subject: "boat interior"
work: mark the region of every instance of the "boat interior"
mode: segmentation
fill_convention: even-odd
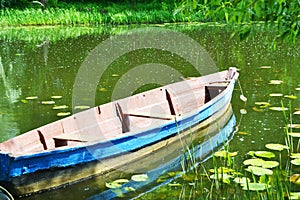
[[[112,102],[89,109],[25,133],[0,144],[0,151],[10,153],[17,156],[62,148],[89,144],[109,140],[129,134],[132,134],[155,127],[158,127],[170,122],[175,116],[182,117],[186,116],[192,113],[198,112],[200,107],[212,99],[225,90],[230,80],[227,80],[227,71],[205,76],[207,78],[191,78],[187,80],[158,88],[135,95],[127,98]]]

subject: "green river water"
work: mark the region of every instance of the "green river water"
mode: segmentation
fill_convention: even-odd
[[[74,113],[81,109],[72,109],[73,93],[76,77],[81,76],[79,69],[92,50],[112,36],[137,28],[146,29],[146,25],[136,27],[49,27],[3,28],[0,32],[0,139],[1,142],[32,129],[62,118],[56,114]],[[284,129],[285,123],[283,113],[266,108],[260,108],[254,102],[269,102],[271,107],[281,107],[282,103],[289,108],[288,114],[294,112],[296,108],[300,108],[300,75],[300,51],[299,44],[279,43],[276,50],[270,49],[270,45],[275,33],[269,29],[259,27],[255,28],[254,33],[245,40],[241,41],[236,37],[231,37],[232,30],[218,26],[180,25],[152,26],[163,30],[167,29],[184,34],[198,43],[207,53],[211,58],[202,63],[207,64],[215,63],[215,69],[221,71],[233,66],[237,67],[240,71],[240,83],[243,93],[248,99],[246,104],[240,100],[241,91],[237,83],[233,96],[232,105],[240,129],[229,143],[230,151],[237,151],[239,155],[236,159],[237,165],[241,165],[246,153],[251,150],[266,150],[265,144],[272,143],[284,143]],[[170,79],[163,83],[178,81],[178,76],[172,78],[173,72],[159,72],[155,76],[155,71],[143,72],[145,76],[149,76],[152,81],[150,85],[134,73],[119,83],[121,77],[135,67],[150,63],[160,63],[162,69],[170,67],[184,77],[199,76],[200,74],[190,63],[174,53],[163,49],[144,48],[129,52],[115,59],[111,65],[107,68],[100,80],[96,83],[94,97],[83,97],[82,102],[95,101],[95,105],[102,104],[123,96],[127,94],[114,93],[117,84],[125,86],[131,81],[139,84],[135,92],[146,90],[162,84],[156,80],[160,73],[170,73]],[[66,190],[62,189],[44,194],[23,198],[28,199],[83,199],[101,192],[95,183],[86,185],[80,183],[70,187]],[[188,184],[182,184],[178,187],[164,186],[154,190],[139,198],[143,199],[174,199],[178,198],[187,199],[192,187]],[[179,41],[174,45],[189,54],[193,50]],[[66,105],[67,109],[55,110],[49,101],[55,101],[55,105]],[[300,123],[299,115],[293,115],[293,123]],[[278,97],[269,96],[275,92],[283,95]],[[290,99],[284,95],[294,95],[296,99]],[[209,161],[203,165],[211,168],[211,162]],[[247,114],[240,114],[241,108],[246,110]],[[105,57],[112,57],[109,52]],[[192,198],[197,199],[194,192]],[[136,196],[143,192],[136,192]],[[281,80],[275,82],[270,80]],[[94,76],[92,71],[90,76]],[[38,99],[28,99],[30,97]]]

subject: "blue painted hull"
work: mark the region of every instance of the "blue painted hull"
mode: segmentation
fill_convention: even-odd
[[[192,114],[183,118],[179,118],[161,126],[133,134],[125,134],[121,137],[107,141],[103,141],[86,146],[80,146],[68,148],[64,148],[19,156],[11,156],[10,154],[2,153],[0,155],[0,181],[4,183],[10,184],[14,187],[20,188],[28,183],[26,182],[27,178],[34,174],[48,170],[58,171],[67,168],[79,166],[86,164],[117,157],[124,155],[130,152],[134,152],[140,149],[147,147],[174,136],[181,132],[189,130],[192,127],[206,120],[223,108],[227,108],[230,102],[234,86],[235,80],[232,80],[223,92],[212,100],[205,104]],[[34,190],[30,192],[37,192]]]

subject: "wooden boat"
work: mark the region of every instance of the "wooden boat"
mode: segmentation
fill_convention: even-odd
[[[105,173],[83,181],[61,188],[31,195],[27,198],[21,198],[27,200],[35,199],[46,200],[50,195],[52,199],[60,199],[64,196],[64,200],[82,199],[115,199],[119,195],[124,196],[125,200],[148,192],[150,188],[154,189],[165,183],[159,181],[158,185],[157,179],[161,176],[165,176],[172,171],[179,175],[189,170],[210,158],[214,152],[226,145],[233,138],[236,121],[230,104],[228,108],[225,107],[206,120],[188,130],[167,139],[161,141],[149,146],[133,152],[128,153],[118,157],[118,159],[111,158],[103,162],[91,165],[85,165],[82,170],[78,169],[71,174],[74,176],[79,176],[89,168],[94,170],[109,166],[110,170]],[[148,178],[146,182],[139,182],[131,181],[123,185],[123,188],[118,188],[118,192],[114,189],[108,190],[105,184],[121,178],[130,180],[133,174],[147,174]],[[129,187],[134,188],[134,192],[127,191]],[[193,161],[189,160],[192,151]],[[63,174],[69,174],[66,169]]]
[[[33,193],[74,183],[100,174],[104,174],[127,163],[131,160],[137,160],[148,154],[160,148],[164,148],[167,144],[162,142],[177,135],[188,131],[192,128],[208,120],[219,111],[228,107],[238,73],[234,67],[228,70],[205,76],[191,79],[161,87],[120,100],[95,107],[33,130],[11,139],[0,144],[0,183],[7,188],[14,194],[19,195]]]

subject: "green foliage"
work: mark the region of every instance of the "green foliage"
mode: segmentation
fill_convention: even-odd
[[[208,0],[202,0],[196,3],[194,0],[182,0],[177,7],[174,14],[183,13],[189,15],[193,12],[198,12],[203,13],[205,17],[205,21],[223,22],[234,25],[242,25],[238,31],[241,38],[242,39],[248,36],[251,31],[250,23],[256,23],[262,21],[277,27],[278,31],[278,36],[274,39],[273,46],[276,47],[276,40],[279,38],[290,41],[295,42],[298,35],[299,35],[300,23],[300,1],[289,1],[277,0],[267,1],[259,0],[253,1],[243,0],[239,1],[233,0],[224,1],[216,0],[206,1]]]

